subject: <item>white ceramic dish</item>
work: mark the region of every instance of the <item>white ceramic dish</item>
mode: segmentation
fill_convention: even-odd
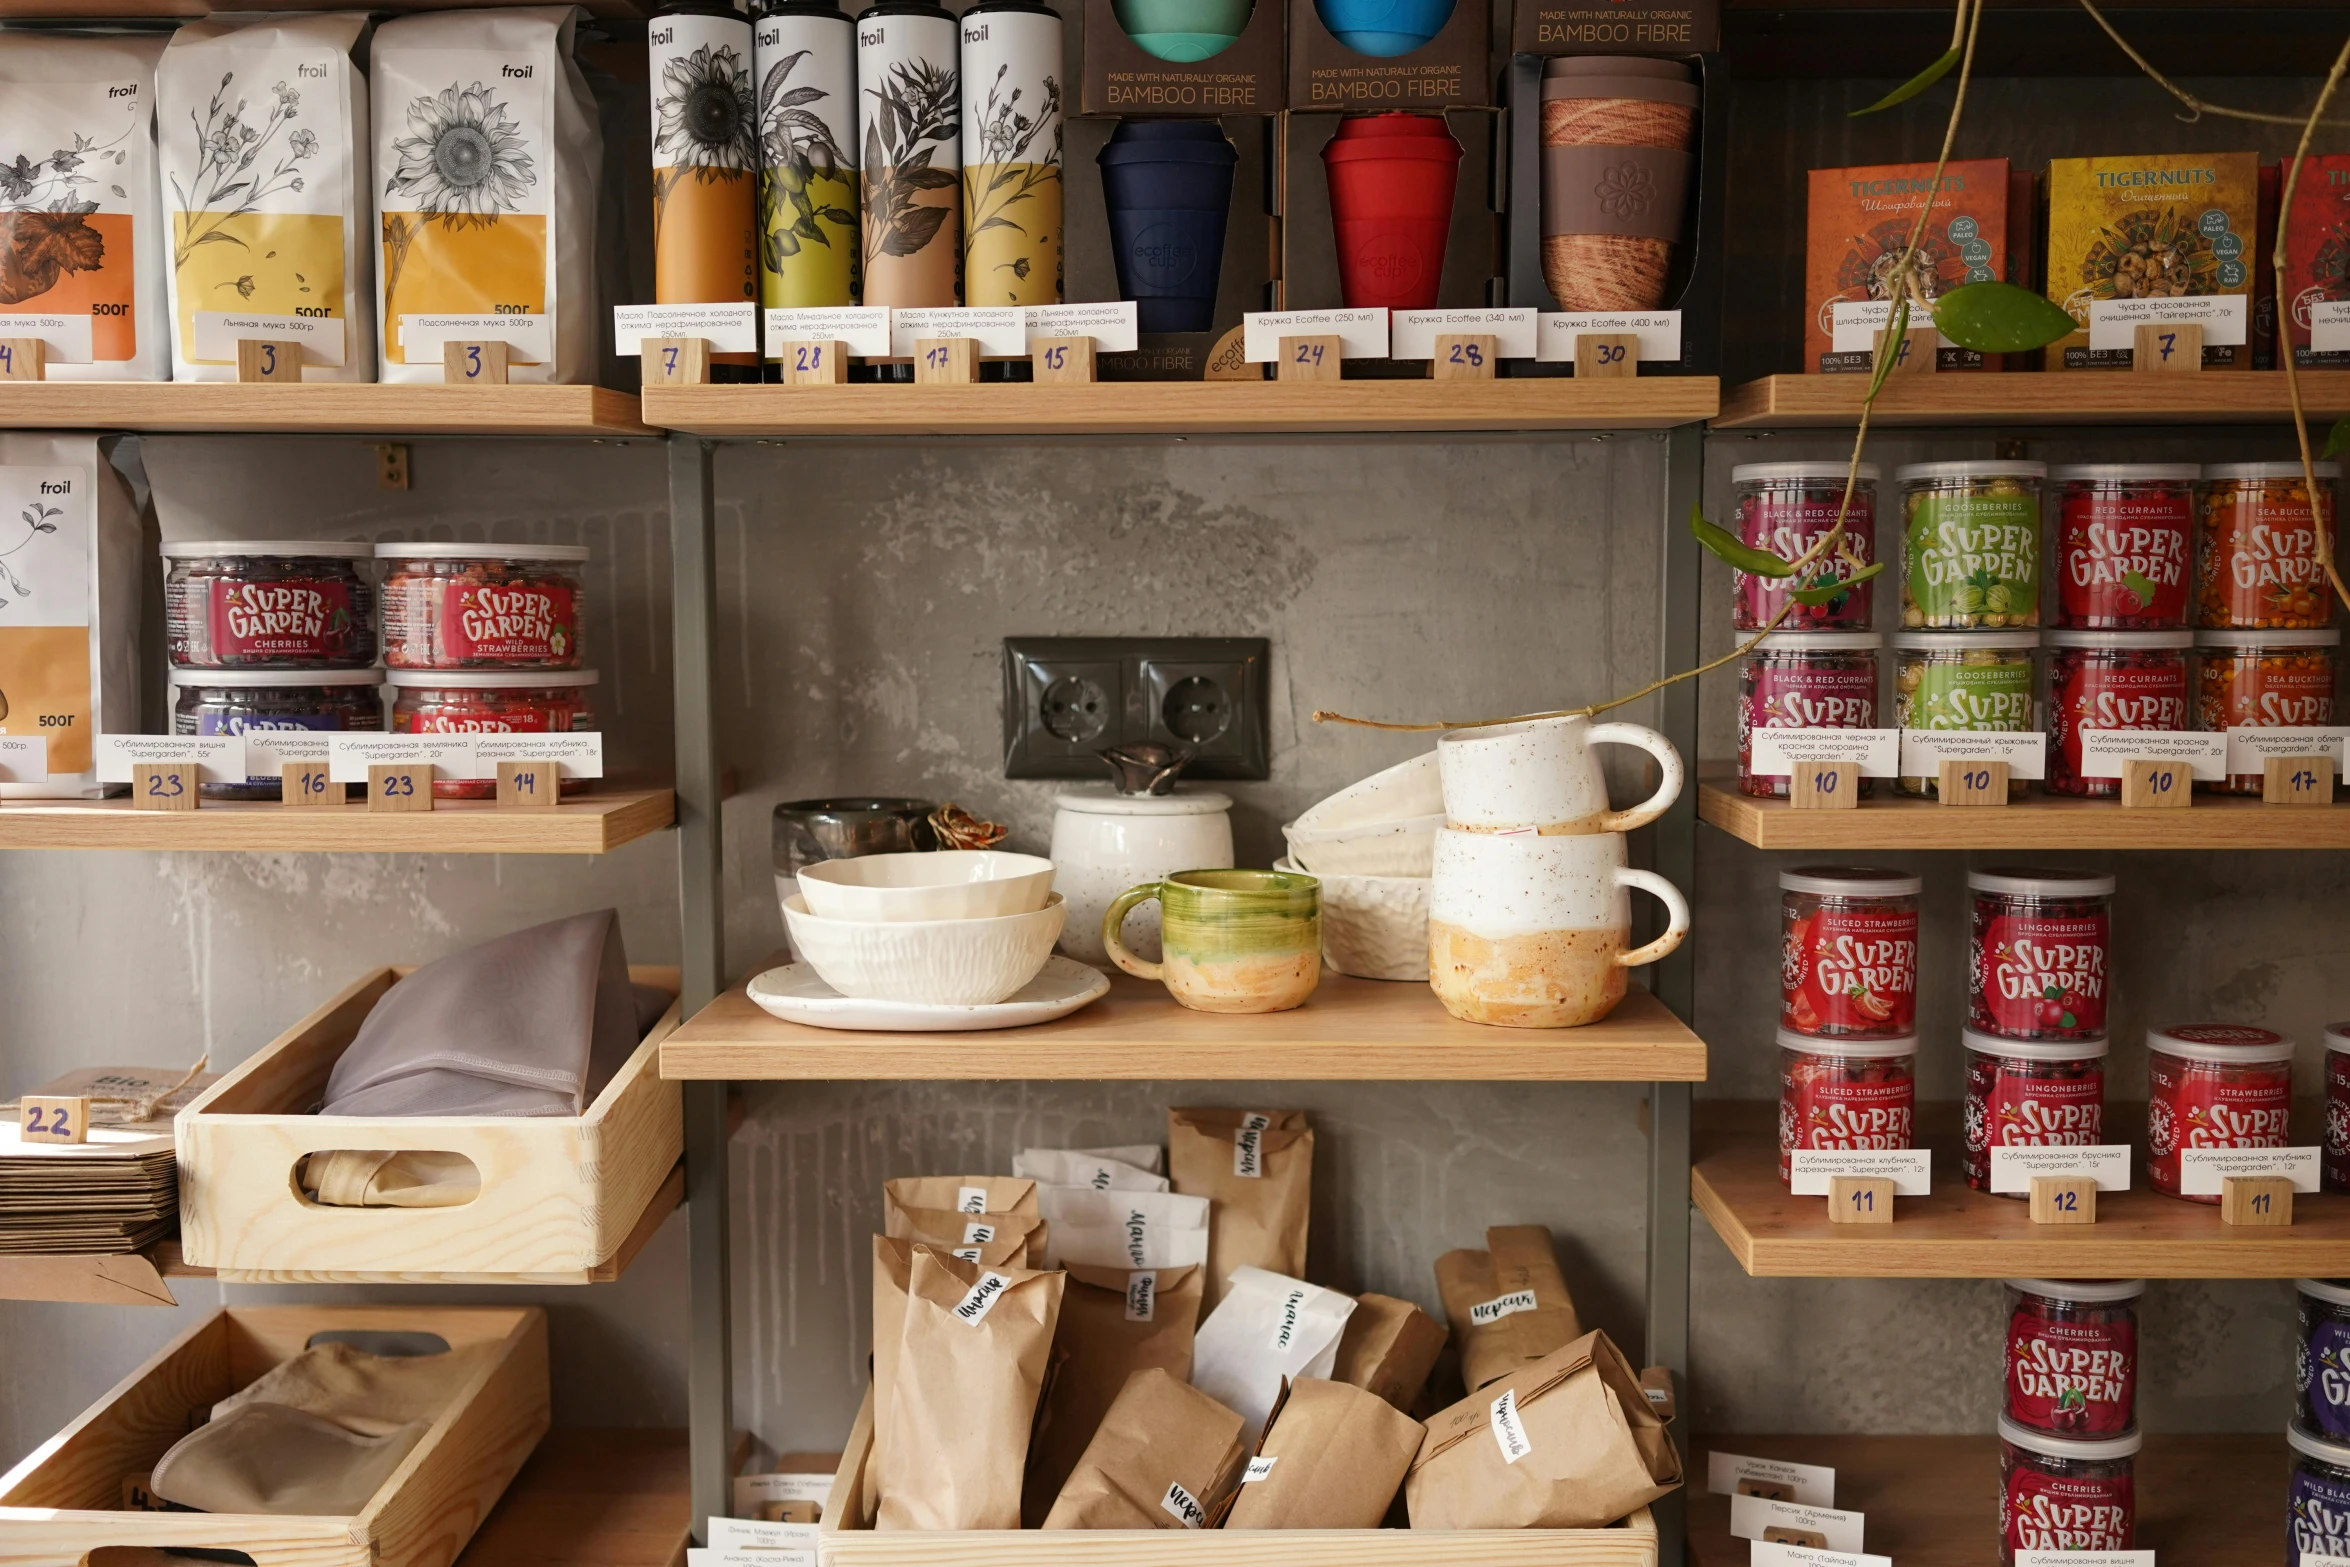
[[[1445,820],[1437,752],[1431,751],[1359,781],[1315,804],[1282,830],[1298,869],[1317,875],[1331,874],[1424,877],[1431,872],[1434,835]]]
[[[1054,865],[1043,857],[990,850],[947,850],[934,852],[886,853],[825,861],[803,866],[796,877],[808,911],[820,918],[868,922],[916,922],[984,918],[1042,910],[1053,888]]]
[[[1428,978],[1428,942],[1429,878],[1317,873],[1321,886],[1321,944],[1324,966],[1339,973],[1366,979],[1425,982]],[[1275,861],[1275,870],[1298,869],[1289,859]]]
[[[783,905],[793,951],[841,995],[857,999],[955,1006],[999,1004],[1031,982],[1046,963],[1066,917],[1062,899],[1055,893],[1041,910],[993,917],[913,922],[868,922],[827,919],[810,913],[801,897],[788,897]]]
[[[784,1020],[833,1029],[885,1032],[962,1032],[1035,1025],[1071,1014],[1107,993],[1110,981],[1101,971],[1061,956],[1051,956],[1033,980],[1005,1000],[989,1005],[945,1005],[854,999],[841,995],[808,964],[800,961],[755,975],[747,987],[750,999],[768,1013]]]

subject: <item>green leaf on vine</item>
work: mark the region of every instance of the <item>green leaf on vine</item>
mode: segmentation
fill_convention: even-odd
[[[1691,533],[1703,547],[1734,568],[1752,575],[1776,578],[1791,575],[1794,567],[1776,554],[1744,544],[1733,535],[1703,518],[1701,506],[1693,505],[1690,520]]]
[[[2334,424],[2328,435],[2324,448],[2320,455],[2325,458],[2332,458],[2350,450],[2350,415]]]
[[[1935,322],[1942,335],[1962,347],[1985,353],[2017,353],[2045,347],[2080,328],[2071,314],[2038,292],[2003,282],[1981,282],[1961,286],[1941,296],[1934,308]]]
[[[1850,112],[1849,117],[1857,117],[1881,111],[1903,103],[1928,89],[1950,72],[1960,62],[1961,50],[1954,46],[1918,74],[1873,104]]]
[[[1792,590],[1787,595],[1797,603],[1806,606],[1818,606],[1832,603],[1856,585],[1867,581],[1884,571],[1884,562],[1876,562],[1857,571],[1851,577],[1810,587]]]

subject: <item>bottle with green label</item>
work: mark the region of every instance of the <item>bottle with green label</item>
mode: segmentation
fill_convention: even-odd
[[[1893,638],[1898,656],[1895,698],[1896,723],[1903,729],[1943,731],[2024,733],[2036,729],[2033,653],[2041,641],[2038,632],[1902,632]],[[1905,794],[1937,796],[1937,776],[1903,774],[1896,785]]]
[[[2041,496],[2046,467],[2034,461],[1928,463],[1903,466],[1897,474],[1903,493],[1903,625],[1913,629],[1992,629],[2034,627],[2039,625]]]

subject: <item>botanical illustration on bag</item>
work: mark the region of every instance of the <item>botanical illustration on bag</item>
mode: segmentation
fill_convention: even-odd
[[[960,205],[958,72],[951,66],[918,55],[891,60],[875,85],[864,88],[863,192],[865,304],[898,307],[950,306],[956,303],[956,273],[960,250],[957,220]],[[902,26],[911,19],[891,18]]]
[[[843,131],[853,140],[852,104],[816,79],[825,63],[810,49],[797,49],[770,62],[765,47],[781,30],[772,20],[761,24],[757,131],[761,157],[759,228],[763,304],[777,309],[845,305],[854,302],[859,268],[857,172],[843,144]],[[840,27],[843,73],[848,65],[846,27]]]
[[[964,290],[966,304],[1057,304],[1061,297],[1063,124],[1061,87],[1056,70],[1023,80],[1015,66],[1036,61],[1006,59],[994,69],[983,96],[966,105],[963,186],[965,231]],[[1058,64],[1058,20],[1014,12],[985,14],[965,22],[964,50],[967,64],[1007,52],[1006,47],[991,48],[987,34],[1031,22],[1045,23],[1051,34],[1049,60]]]
[[[399,327],[404,313],[433,312],[546,316],[548,221],[528,127],[544,126],[544,85],[533,80],[500,83],[495,91],[479,80],[415,97],[404,108],[406,132],[389,145],[398,162],[385,181],[382,223],[385,355],[391,362],[440,362],[438,346],[409,355],[402,344]]]
[[[90,317],[93,361],[128,361],[138,350],[135,313],[134,206],[138,182],[153,178],[145,146],[151,123],[151,89],[137,81],[44,83],[8,82],[1,128],[17,145],[0,142],[0,313],[30,312]],[[26,136],[41,135],[52,149],[44,155],[22,143]]]
[[[752,91],[749,25],[732,18],[686,15],[661,19],[651,31],[655,87],[653,109],[656,296],[659,303],[730,303],[755,300],[757,279],[754,228],[758,158],[758,119]]]
[[[283,78],[270,84],[268,101],[256,110],[238,87],[238,71],[225,71],[196,125],[198,163],[185,179],[177,169],[171,174],[173,259],[182,342],[192,344],[195,312],[249,308],[270,314],[333,314],[341,291],[342,217],[337,213],[266,211],[271,196],[304,194],[304,164],[319,157],[322,145],[316,131],[297,124],[303,90]]]

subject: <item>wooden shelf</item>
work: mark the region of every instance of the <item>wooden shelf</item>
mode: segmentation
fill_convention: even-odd
[[[598,387],[529,385],[486,387],[321,383],[298,385],[177,382],[0,382],[0,429],[76,429],[162,433],[314,433],[412,436],[621,437],[659,434],[639,420],[637,396]]]
[[[915,1034],[860,1033],[786,1023],[756,1008],[739,983],[670,1036],[662,1046],[662,1076],[682,1080],[1230,1079],[1251,1081],[1462,1080],[1702,1081],[1706,1074],[1706,1045],[1647,992],[1635,987],[1609,1019],[1580,1029],[1524,1030],[1467,1024],[1449,1017],[1426,985],[1353,979],[1326,972],[1313,998],[1301,1009],[1262,1015],[1214,1015],[1182,1009],[1160,986],[1115,974],[1107,996],[1067,1018],[1039,1026],[986,1032]]]
[[[1871,427],[2286,423],[2291,415],[2283,371],[2156,375],[2118,372],[1954,373],[1889,380],[1874,409]],[[1728,388],[1714,429],[1840,427],[1856,424],[1869,377],[1862,375],[1781,374]],[[2300,371],[2303,403],[2313,424],[2350,412],[2350,371]]]
[[[501,810],[491,801],[441,801],[429,812],[372,812],[356,802],[337,808],[287,808],[276,802],[207,802],[191,813],[134,810],[125,798],[100,802],[12,800],[0,805],[0,849],[99,849],[294,852],[601,853],[671,825],[676,815],[672,791],[640,789],[595,793],[547,809]]]
[[[1996,1436],[1800,1436],[1724,1435],[1694,1439],[1686,1539],[1690,1567],[1747,1567],[1750,1542],[1729,1535],[1729,1498],[1703,1493],[1707,1453],[1716,1448],[1744,1455],[1832,1466],[1836,1472],[1836,1506],[1865,1513],[1865,1551],[1892,1557],[1899,1567],[1996,1567],[1998,1560],[1999,1443]],[[2153,1550],[2164,1567],[2276,1567],[2285,1526],[2288,1453],[2282,1435],[2156,1435],[2148,1436],[2135,1462],[2136,1546]]]
[[[1756,1277],[2069,1278],[2281,1278],[2350,1276],[2350,1195],[2298,1195],[2290,1228],[2223,1226],[2217,1206],[2166,1197],[2147,1187],[2141,1155],[2130,1192],[2099,1194],[2097,1223],[2087,1226],[2033,1225],[2025,1201],[1969,1190],[1957,1166],[1958,1109],[1949,1103],[1918,1106],[1918,1139],[1935,1150],[1932,1195],[1900,1199],[1891,1225],[1831,1224],[1823,1197],[1792,1197],[1778,1177],[1775,1103],[1711,1100],[1697,1105],[1692,1198],[1745,1271]],[[2108,1105],[2109,1135],[2118,1142],[2136,1122],[2131,1107]]]
[[[2117,801],[2031,796],[2003,807],[1944,807],[1938,800],[1892,795],[1889,780],[1879,779],[1876,797],[1845,811],[1796,811],[1785,801],[1744,796],[1728,781],[1699,784],[1699,818],[1757,848],[1774,850],[1957,849],[2040,849],[2063,850],[2150,849],[2298,850],[2350,848],[2350,807],[2269,806],[2252,797],[2199,795],[2190,809],[2124,810]]]
[[[897,436],[1065,434],[1197,434],[1436,432],[1661,428],[1709,419],[1719,406],[1719,383],[1714,377],[1659,377],[1585,382],[1567,378],[1526,378],[1476,382],[1365,380],[1312,383],[1248,382],[1145,382],[1066,385],[1011,383],[967,386],[859,385],[835,386],[729,385],[647,388],[644,418],[660,427],[709,436]]]
[[[687,1434],[678,1430],[556,1428],[545,1436],[456,1559],[454,1567],[683,1567],[691,1522]]]

